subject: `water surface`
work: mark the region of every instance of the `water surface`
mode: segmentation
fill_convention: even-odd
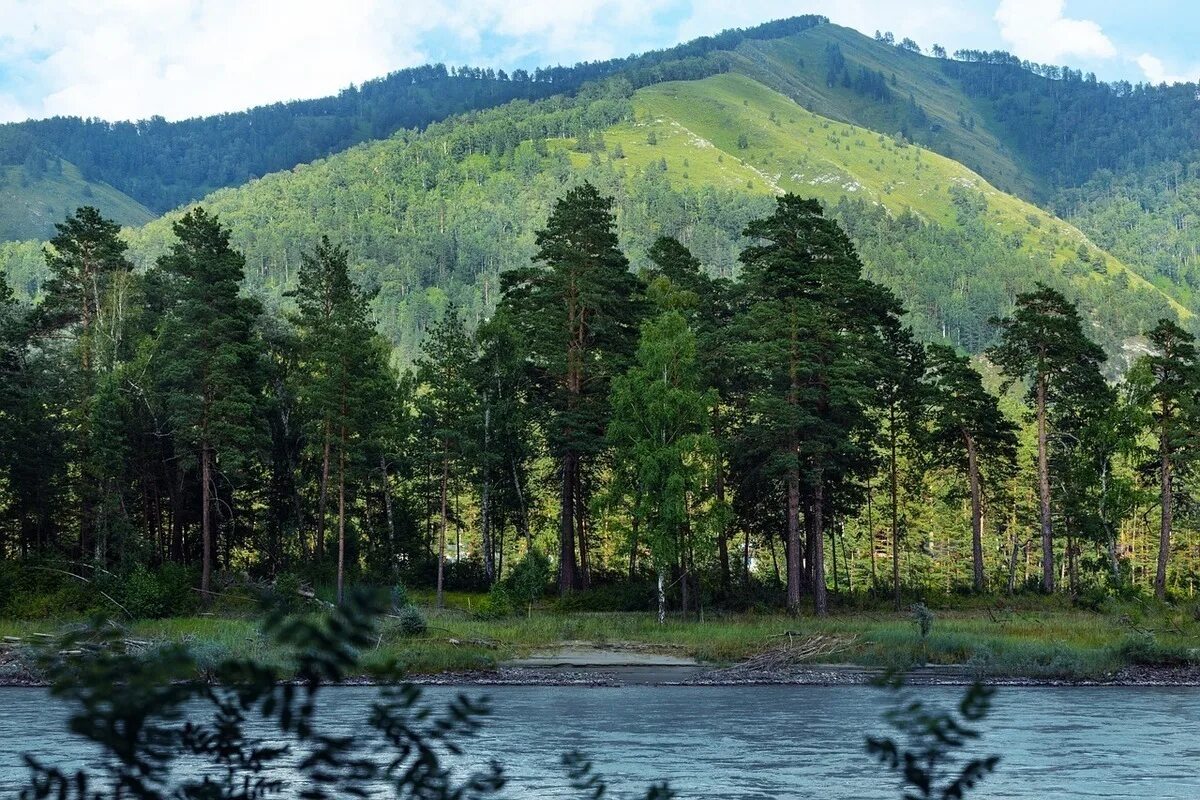
[[[559,766],[560,752],[576,747],[587,752],[624,797],[654,781],[666,779],[686,798],[898,798],[896,783],[867,758],[862,747],[864,733],[884,731],[878,719],[889,698],[882,690],[865,687],[688,687],[636,686],[601,688],[508,686],[466,690],[491,695],[495,709],[467,760],[480,766],[493,756],[503,762],[510,777],[509,797],[571,797]],[[1200,799],[1200,688],[1004,688],[1000,690],[978,754],[1001,754],[1001,765],[972,798],[1148,798],[1188,800]],[[94,762],[95,754],[64,731],[65,709],[40,689],[0,688],[0,796],[13,796],[26,777],[19,754],[26,750],[49,762],[73,767]],[[348,731],[359,723],[375,690],[365,687],[333,689],[324,713],[329,732]],[[927,699],[951,705],[962,695],[958,688],[921,688]],[[432,701],[448,699],[460,690],[431,687],[426,695]]]

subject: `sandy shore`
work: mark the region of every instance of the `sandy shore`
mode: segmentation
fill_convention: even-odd
[[[715,666],[681,656],[650,651],[572,645],[505,662],[494,669],[409,676],[413,684],[449,686],[574,686],[589,687],[638,685],[687,686],[787,685],[836,686],[865,686],[874,683],[883,671],[852,664],[807,664],[761,671],[743,665]],[[983,674],[963,667],[932,665],[908,670],[905,680],[910,685],[951,686],[968,685],[978,680],[997,686],[1167,686],[1200,687],[1200,666],[1178,667],[1156,667],[1130,666],[1103,677],[1072,678]],[[42,681],[10,653],[0,653],[0,686],[45,686]],[[374,681],[364,677],[348,682],[364,686]]]

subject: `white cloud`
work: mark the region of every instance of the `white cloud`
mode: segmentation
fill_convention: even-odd
[[[1136,58],[1136,62],[1149,82],[1156,85],[1161,84],[1192,83],[1200,81],[1200,67],[1193,67],[1182,74],[1170,72],[1161,59],[1148,53],[1144,53]]]
[[[1065,57],[1097,58],[1111,58],[1117,54],[1117,48],[1095,21],[1064,17],[1064,0],[1002,0],[993,16],[1000,27],[1000,35],[1017,56],[1037,62],[1048,63],[1061,63]]]
[[[0,75],[5,75],[5,87],[0,89],[0,121],[58,114],[133,119],[159,115],[172,119],[229,111],[274,101],[327,95],[355,83],[436,58],[428,43],[440,36],[454,42],[455,63],[492,63],[480,48],[500,40],[507,53],[519,58],[534,52],[550,62],[622,56],[642,43],[614,29],[636,30],[644,16],[669,5],[669,0],[430,0],[419,2],[352,0],[334,5],[325,0],[107,0],[0,0]]]

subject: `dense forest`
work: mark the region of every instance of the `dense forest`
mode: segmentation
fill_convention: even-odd
[[[914,338],[894,293],[869,278],[844,228],[815,202],[786,193],[745,225],[737,278],[714,277],[678,239],[659,236],[647,250],[647,266],[634,272],[617,234],[613,200],[585,181],[567,189],[547,210],[530,264],[503,273],[496,312],[472,329],[452,303],[431,326],[412,369],[397,372],[340,242],[317,236],[301,254],[292,312],[271,313],[241,289],[246,263],[219,218],[198,206],[174,222],[172,244],[147,272],[134,271],[117,225],[85,207],[64,221],[45,255],[51,278],[37,307],[18,302],[5,284],[0,309],[0,523],[9,609],[42,595],[21,590],[58,579],[28,566],[62,564],[166,587],[155,610],[192,601],[185,586],[195,576],[201,600],[238,575],[335,580],[339,597],[347,581],[468,588],[492,587],[511,572],[556,569],[563,595],[612,585],[657,586],[660,608],[765,602],[825,612],[832,604],[871,592],[900,601],[906,593],[997,591],[1193,593],[1200,561],[1190,498],[1200,383],[1193,337],[1167,318],[1148,331],[1148,351],[1114,387],[1103,376],[1104,351],[1091,340],[1075,305],[1046,284],[1019,294],[982,361]],[[655,595],[649,587],[627,601],[641,608]]]

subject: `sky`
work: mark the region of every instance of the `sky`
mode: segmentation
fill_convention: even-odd
[[[936,43],[948,48],[1003,49],[1036,62],[1071,65],[1110,80],[1169,82],[1200,80],[1200,55],[1193,46],[1200,36],[1200,3],[1181,0],[865,0],[418,0],[0,0],[0,122],[67,114],[108,119],[183,118],[225,112],[283,100],[318,97],[403,67],[433,62],[513,69],[608,58],[672,45],[697,36],[803,13],[818,13],[868,34],[881,30],[912,38],[925,49]]]

